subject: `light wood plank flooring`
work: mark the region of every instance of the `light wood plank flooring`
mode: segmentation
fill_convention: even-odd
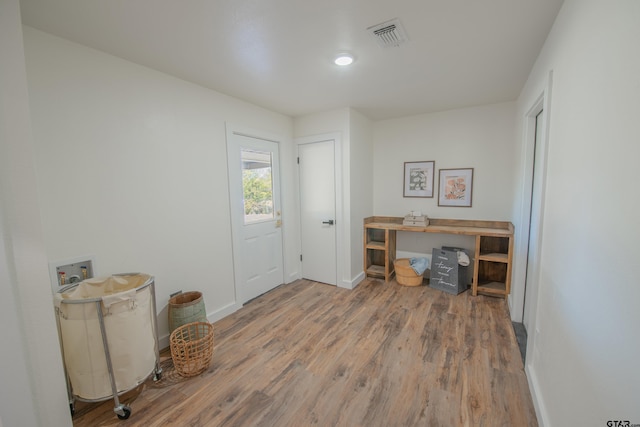
[[[113,414],[113,400],[97,404],[77,403],[73,426],[350,426],[538,426],[519,352],[505,300],[484,296],[472,297],[469,292],[453,296],[425,286],[409,287],[367,279],[352,291],[305,280],[282,286],[252,301],[236,313],[215,323],[215,351],[210,369],[198,377],[185,379],[175,374],[169,354],[165,352],[163,379],[156,383],[151,380],[122,397],[132,409],[131,418],[122,422]]]

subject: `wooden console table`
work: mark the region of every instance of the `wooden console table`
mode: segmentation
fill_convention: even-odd
[[[472,255],[474,266],[472,286],[472,293],[474,297],[479,293],[496,296],[506,297],[510,293],[514,237],[514,228],[512,223],[504,221],[488,221],[466,220],[440,219],[429,218],[429,225],[425,227],[404,226],[402,217],[392,217],[373,216],[364,219],[364,270],[367,277],[375,277],[382,278],[386,281],[390,281],[394,273],[394,262],[396,254],[396,231],[467,235],[475,236],[475,251]]]

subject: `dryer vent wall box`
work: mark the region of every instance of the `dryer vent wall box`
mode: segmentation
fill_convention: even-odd
[[[79,282],[85,279],[94,277],[96,273],[94,269],[95,261],[93,256],[84,256],[76,258],[52,262],[49,263],[50,274],[52,289],[54,293],[61,289],[61,288],[70,284]]]

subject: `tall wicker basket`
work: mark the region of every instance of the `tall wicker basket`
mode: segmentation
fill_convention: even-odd
[[[206,322],[207,320],[205,306],[202,294],[203,293],[196,291],[187,292],[178,294],[169,299],[168,309],[169,327],[169,331],[172,332],[177,328],[188,323],[197,322]]]
[[[192,322],[176,328],[170,335],[170,348],[174,366],[179,375],[186,377],[196,376],[205,371],[209,366],[212,359],[214,338],[213,329],[213,325],[207,322]]]

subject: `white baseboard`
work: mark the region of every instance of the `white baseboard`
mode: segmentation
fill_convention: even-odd
[[[285,284],[291,283],[301,278],[300,272],[296,271],[288,275],[288,278],[285,283],[287,283]]]
[[[352,290],[356,287],[365,279],[365,275],[364,271],[362,271],[352,279],[350,280],[343,280],[338,286],[338,287]]]
[[[158,339],[159,350],[161,351],[164,349],[169,348],[170,344],[169,343],[169,338],[170,334],[165,334],[167,335],[160,336]]]
[[[533,367],[528,363],[525,369],[527,377],[530,391],[538,420],[538,425],[541,427],[550,426],[551,424],[548,419],[548,415],[540,389],[538,379]]]
[[[241,308],[242,304],[235,302],[228,304],[228,305],[208,314],[207,317],[210,323],[213,323],[235,312]]]

